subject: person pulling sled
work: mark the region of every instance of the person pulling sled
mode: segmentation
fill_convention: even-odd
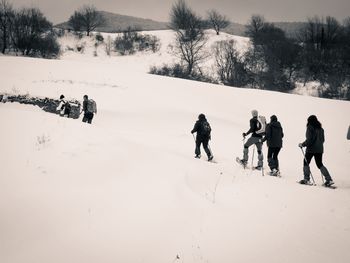
[[[196,145],[195,152],[195,158],[200,158],[201,156],[201,152],[200,147],[203,143],[203,147],[208,157],[208,161],[214,160],[213,159],[213,155],[209,147],[209,141],[211,138],[211,127],[204,114],[200,114],[191,132],[192,134],[197,133],[196,136],[195,141]]]

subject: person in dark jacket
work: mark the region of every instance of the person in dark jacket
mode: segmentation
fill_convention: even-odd
[[[282,143],[282,139],[284,136],[283,129],[280,123],[275,115],[270,116],[270,123],[266,125],[265,137],[261,140],[262,142],[267,141],[268,151],[268,164],[271,170],[271,175],[274,176],[278,176],[279,174],[279,164],[278,155],[282,147],[283,141]]]
[[[324,149],[323,145],[325,140],[324,131],[321,124],[315,115],[309,116],[307,121],[306,140],[302,143],[299,144],[299,148],[306,147],[306,151],[304,161],[303,163],[304,179],[299,182],[302,184],[310,184],[310,169],[309,164],[314,156],[316,164],[320,170],[326,181],[324,186],[330,186],[334,184],[334,183],[327,169],[323,164],[322,159]]]
[[[198,119],[195,124],[193,129],[192,129],[191,133],[197,133],[195,142],[196,142],[195,154],[196,154],[195,158],[200,158],[201,156],[200,146],[203,144],[203,147],[208,157],[208,161],[212,161],[213,157],[212,153],[208,145],[209,141],[211,138],[211,128],[204,114],[199,114]]]
[[[257,146],[258,158],[258,165],[255,169],[261,169],[263,166],[263,161],[262,144],[261,140],[263,136],[262,134],[257,133],[257,131],[261,128],[258,119],[258,111],[256,110],[252,110],[252,117],[250,120],[250,128],[246,133],[242,133],[244,138],[251,133],[252,135],[247,141],[244,145],[243,153],[243,157],[240,161],[242,165],[246,165],[248,161],[248,155],[249,151],[248,148],[253,145]]]
[[[92,120],[94,116],[94,113],[90,110],[89,110],[88,106],[89,100],[88,95],[84,95],[83,98],[83,105],[82,112],[80,113],[84,112],[84,116],[83,117],[82,122],[86,122],[90,124],[91,124]]]

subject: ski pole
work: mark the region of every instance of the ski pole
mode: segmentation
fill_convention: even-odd
[[[208,142],[208,148],[210,152],[211,156],[213,156],[211,148]]]
[[[309,166],[309,165],[306,159],[304,151],[302,147],[300,147],[301,150],[304,158],[304,162]],[[309,168],[310,172],[310,176],[312,179],[314,185],[316,185],[315,181],[312,175],[310,167]]]
[[[254,169],[253,162],[255,151],[255,147],[253,147],[253,151],[251,164],[252,170]]]

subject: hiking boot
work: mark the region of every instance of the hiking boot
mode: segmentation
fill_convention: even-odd
[[[325,184],[323,185],[328,187],[334,184],[334,183],[331,179],[330,181],[327,181],[324,183]]]
[[[259,165],[253,168],[256,170],[260,170],[264,167]]]
[[[273,168],[270,175],[273,176],[279,176],[279,170],[278,170],[274,168],[274,170]]]
[[[209,158],[208,156],[208,161],[209,161],[213,160],[213,156],[212,154]]]
[[[201,155],[196,155],[195,158],[200,159],[201,157]]]
[[[308,180],[302,179],[304,180],[299,181],[300,184],[311,185],[311,182]]]
[[[244,160],[244,159],[240,159],[238,160],[241,165],[246,166],[247,165],[247,161]],[[238,158],[237,157],[237,159],[238,159]]]

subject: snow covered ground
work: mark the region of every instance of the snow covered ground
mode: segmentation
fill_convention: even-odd
[[[60,94],[79,99],[86,93],[97,102],[98,110],[92,125],[46,113],[35,107],[17,104],[0,103],[0,158],[1,162],[0,185],[0,263],[40,262],[212,262],[216,263],[249,262],[350,262],[350,188],[349,167],[350,145],[346,138],[349,121],[350,102],[330,100],[258,90],[241,89],[146,74],[150,64],[166,61],[169,56],[162,54],[140,54],[130,57],[109,57],[67,54],[60,60],[49,60],[0,56],[1,78],[0,93],[27,94],[34,96],[58,98]],[[235,163],[234,158],[242,155],[242,133],[248,129],[252,108],[267,117],[276,113],[285,131],[284,147],[280,155],[282,178],[263,177],[259,171],[244,170]],[[302,156],[297,144],[304,140],[306,120],[310,114],[316,114],[322,122],[326,137],[324,161],[339,188],[335,190],[296,184],[302,177]],[[213,129],[211,147],[217,163],[207,163],[205,156],[200,160],[194,159],[194,142],[190,131],[200,112],[205,113]],[[320,173],[313,161],[311,168],[316,182],[321,185]]]

